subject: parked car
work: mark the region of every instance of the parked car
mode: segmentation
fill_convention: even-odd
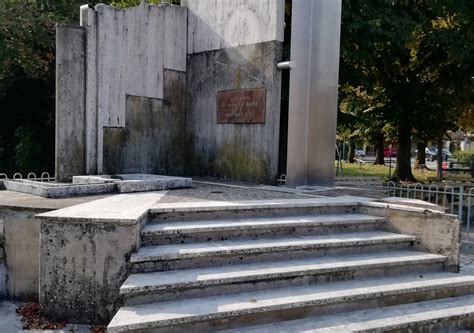
[[[448,159],[452,157],[452,153],[447,149],[442,149],[442,159],[447,161]],[[434,161],[438,158],[437,157],[438,152],[437,148],[433,148],[434,156],[432,156],[431,160]]]
[[[428,148],[429,147],[425,147],[425,154],[427,159],[430,160],[436,159],[436,156],[437,152]],[[416,157],[418,150],[417,148],[414,152]]]
[[[355,152],[355,156],[358,157],[365,157],[365,151],[362,149],[356,149]]]
[[[396,157],[397,155],[397,149],[393,148],[385,147],[384,150],[384,157]]]

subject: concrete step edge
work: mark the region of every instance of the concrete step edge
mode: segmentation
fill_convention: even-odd
[[[411,329],[421,327],[426,329],[432,325],[437,325],[451,321],[458,321],[468,318],[474,318],[474,295],[455,297],[400,305],[384,307],[378,309],[364,310],[325,316],[311,317],[299,320],[282,321],[272,324],[259,325],[237,329],[218,331],[221,333],[244,333],[297,332],[302,331],[316,333],[349,332],[374,332]]]
[[[386,222],[384,218],[360,214],[327,214],[329,215],[311,216],[268,217],[260,218],[246,218],[234,219],[179,222],[157,223],[146,225],[141,233],[144,237],[156,235],[184,234],[189,233],[203,233],[207,232],[258,229],[286,228],[291,227],[317,227],[345,225],[368,224],[374,224]]]
[[[279,311],[316,306],[324,306],[352,301],[362,301],[375,298],[384,297],[404,296],[410,293],[428,293],[438,290],[445,291],[449,289],[474,286],[474,276],[448,273],[433,273],[422,276],[416,275],[382,279],[366,279],[358,281],[349,281],[326,284],[322,286],[309,286],[285,288],[260,292],[243,293],[148,304],[124,307],[120,308],[108,327],[108,332],[120,332],[171,326],[193,323],[211,320],[217,320],[273,311]]]
[[[313,249],[323,249],[380,244],[390,244],[416,241],[416,237],[407,235],[396,234],[388,232],[358,232],[333,235],[282,237],[269,239],[268,238],[255,240],[202,242],[189,244],[182,244],[158,246],[149,246],[140,248],[138,252],[132,255],[130,259],[130,263],[135,263],[155,261],[184,259],[214,256],[224,256],[240,254],[252,254],[285,251]]]
[[[410,251],[393,251],[393,252],[348,256],[321,257],[317,258],[299,259],[276,262],[269,262],[223,266],[219,267],[182,269],[181,270],[131,274],[120,288],[120,293],[127,296],[144,293],[166,290],[201,287],[208,286],[249,282],[312,275],[318,275],[379,268],[387,268],[406,265],[417,265],[442,263],[446,261],[446,256]]]

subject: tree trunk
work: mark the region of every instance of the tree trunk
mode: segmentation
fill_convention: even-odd
[[[404,124],[400,124],[398,130],[398,148],[396,164],[396,169],[393,178],[402,181],[416,182],[416,180],[412,173],[411,162],[411,127]]]
[[[443,163],[442,153],[443,143],[443,133],[442,133],[438,136],[437,141],[437,145],[438,149],[437,154],[437,177],[439,182],[442,182],[443,180],[443,171],[442,167]]]
[[[426,165],[426,141],[422,141],[424,142],[418,142],[417,145],[417,158],[415,164],[415,169],[419,168],[421,164],[422,165]]]
[[[383,132],[380,132],[379,136],[378,134],[377,137],[377,141],[374,148],[375,150],[375,160],[374,165],[385,165],[384,152],[384,144],[385,138]]]
[[[351,139],[349,145],[348,159],[348,163],[352,164],[355,163],[355,156],[356,144],[354,140],[355,139]]]

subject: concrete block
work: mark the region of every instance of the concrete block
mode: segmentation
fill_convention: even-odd
[[[120,193],[144,192],[151,191],[159,191],[163,190],[174,189],[187,188],[192,187],[192,180],[189,178],[174,177],[164,176],[155,176],[150,179],[138,180],[123,180],[118,183],[118,188]]]
[[[46,183],[24,180],[10,180],[5,182],[6,190],[29,194],[46,198],[64,198],[76,196],[91,195],[105,194],[117,192],[117,187],[115,183],[101,183],[79,184],[68,184]]]
[[[128,120],[126,113],[126,96],[130,95],[153,99],[165,99],[166,79],[164,72],[166,68],[173,70],[186,71],[186,33],[187,9],[179,6],[157,6],[144,3],[138,6],[125,9],[120,9],[100,4],[93,9],[84,9],[82,22],[87,32],[87,90],[86,94],[87,152],[87,174],[101,174],[104,170],[104,140],[104,127],[124,128]],[[175,117],[181,117],[178,112]]]
[[[118,290],[121,284],[128,274],[126,260],[129,255],[136,249],[139,243],[139,224],[131,225],[121,225],[110,223],[83,223],[70,221],[66,223],[54,221],[42,220],[41,225],[40,268],[40,304],[42,313],[47,316],[78,324],[106,324],[120,304]]]
[[[70,323],[93,324],[107,324],[120,304],[119,287],[129,274],[128,257],[139,247],[140,231],[149,207],[161,198],[163,194],[153,193],[145,194],[123,194],[39,215],[41,222],[40,233],[40,305],[42,313],[53,318],[59,318]]]
[[[175,175],[183,175],[183,169],[186,138],[185,131],[185,73],[165,69],[165,100],[127,95],[126,100],[126,128],[109,127],[104,129],[104,172],[108,174],[131,173],[145,173]]]
[[[85,30],[81,27],[63,26],[59,25],[57,28],[57,38],[56,71],[57,75],[56,86],[56,167],[55,173],[57,181],[70,181],[73,175],[77,175],[84,174],[85,168],[85,95],[86,83],[85,70],[86,66],[85,41]]]

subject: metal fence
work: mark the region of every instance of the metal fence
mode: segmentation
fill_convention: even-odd
[[[455,186],[449,185],[443,186],[439,186],[435,184],[424,184],[418,183],[414,184],[402,183],[396,183],[392,181],[388,181],[384,186],[390,196],[404,198],[418,199],[426,202],[435,204],[446,208],[448,213],[457,215],[460,220],[466,222],[466,236],[468,241],[470,237],[470,223],[472,219],[472,207],[474,204],[474,187],[466,189],[464,185]]]
[[[53,182],[55,181],[55,177],[50,175],[50,173],[46,172],[41,173],[39,177],[36,173],[31,172],[27,174],[26,178],[24,178],[22,174],[20,173],[15,173],[12,178],[9,178],[7,174],[3,173],[0,173],[0,180],[11,179],[26,179],[28,180],[42,182]]]

